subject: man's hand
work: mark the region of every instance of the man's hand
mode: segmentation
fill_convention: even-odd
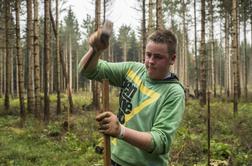
[[[99,124],[99,132],[103,133],[104,134],[109,135],[113,137],[118,137],[120,134],[121,127],[116,115],[115,115],[111,112],[105,112],[101,113],[96,116],[96,120]]]
[[[107,41],[103,41],[102,43],[101,38],[102,30],[100,29],[98,30],[92,34],[91,35],[89,38],[89,42],[90,46],[92,46],[94,50],[98,51],[102,51],[106,49],[108,47],[109,43],[108,39]]]
[[[109,37],[111,36],[112,32],[113,23],[109,21],[105,21],[104,25],[95,32],[89,37],[89,44],[95,49],[93,50],[100,51],[101,51],[105,49],[109,46]]]
[[[123,140],[127,142],[128,143],[148,152],[152,152],[155,147],[152,136],[150,132],[143,132],[124,127],[124,126],[120,124],[118,120],[116,115],[115,115],[111,112],[105,112],[98,114],[96,117],[96,119],[99,123],[99,132],[113,137],[120,138],[121,130],[123,131],[125,135],[123,135]]]
[[[91,35],[89,38],[89,42],[90,46],[91,46],[87,52],[82,58],[79,63],[78,68],[79,72],[83,70],[87,70],[85,71],[91,70],[95,68],[98,62],[99,58],[99,56],[103,50],[107,48],[109,45],[109,37],[111,36],[112,32],[113,24],[112,22],[107,20],[102,27],[92,34]],[[98,56],[95,56],[96,55]]]

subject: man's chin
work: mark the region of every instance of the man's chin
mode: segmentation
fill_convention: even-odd
[[[157,79],[156,75],[154,73],[150,72],[148,72],[148,74],[149,78],[153,79]]]
[[[148,72],[148,75],[150,79],[155,80],[161,80],[164,78],[159,77],[161,76],[156,73],[150,72]]]

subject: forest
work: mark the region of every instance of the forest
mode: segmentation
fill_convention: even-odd
[[[103,83],[89,80],[78,69],[78,63],[89,48],[88,37],[103,24],[115,0],[106,0],[84,1],[94,6],[93,17],[88,13],[80,23],[71,7],[66,5],[66,0],[0,0],[0,165],[16,166],[23,165],[81,165],[94,166],[103,165],[104,161],[103,156],[104,152],[103,135],[99,133],[95,117],[108,101],[111,112],[117,113],[120,89],[109,85],[107,97],[103,92]],[[252,74],[251,70],[252,60],[252,1],[235,0],[137,0],[134,8],[140,19],[136,30],[126,24],[120,25],[118,31],[113,30],[108,47],[102,55],[102,59],[111,62],[143,62],[148,34],[159,29],[170,29],[176,34],[178,41],[176,60],[171,72],[175,73],[184,87],[186,96],[186,105],[183,119],[174,139],[170,153],[169,165],[176,166],[252,166]]]

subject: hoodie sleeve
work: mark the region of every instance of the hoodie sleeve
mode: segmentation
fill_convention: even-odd
[[[169,152],[172,141],[173,138],[178,128],[183,116],[183,114],[185,107],[185,98],[183,89],[179,84],[176,89],[175,87],[172,92],[165,98],[163,103],[164,103],[161,107],[161,109],[158,114],[151,130],[152,140],[154,147],[152,153],[159,154],[164,154],[168,152]]]
[[[93,80],[102,81],[102,79],[108,79],[111,85],[117,86],[119,87],[121,86],[123,81],[125,78],[127,72],[130,67],[130,63],[125,62],[117,63],[111,63],[103,60],[99,60],[97,66],[94,70],[87,72],[84,73],[84,77],[85,76],[89,79]]]

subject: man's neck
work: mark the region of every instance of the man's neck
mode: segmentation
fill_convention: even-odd
[[[168,72],[164,78],[165,79],[167,79],[171,77],[171,72]]]

